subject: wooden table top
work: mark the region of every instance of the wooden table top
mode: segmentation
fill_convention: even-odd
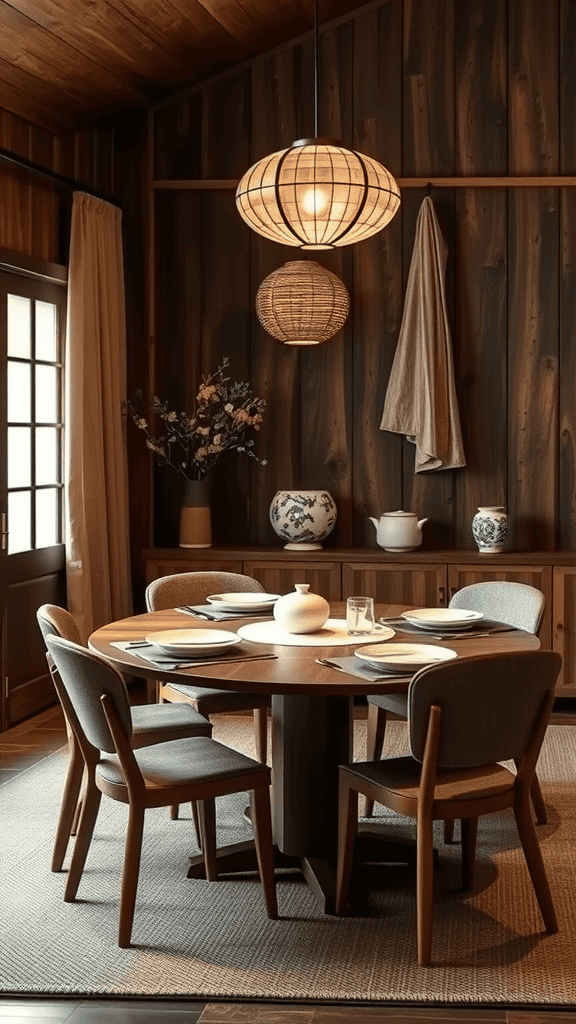
[[[408,691],[408,682],[402,683],[393,678],[378,682],[354,677],[318,664],[315,659],[351,655],[362,643],[362,638],[356,638],[347,646],[289,646],[244,642],[244,646],[253,647],[255,653],[269,652],[278,655],[275,659],[268,660],[212,664],[208,661],[200,667],[168,671],[158,668],[134,655],[111,646],[112,641],[143,639],[150,632],[182,628],[217,628],[235,631],[253,618],[240,618],[223,622],[199,621],[185,613],[171,609],[129,617],[99,628],[89,637],[89,647],[116,663],[121,670],[137,676],[181,682],[200,679],[215,688],[275,694],[314,694],[331,696]],[[489,636],[445,641],[397,633],[392,642],[426,643],[453,648],[462,657],[484,654],[538,649],[541,643],[536,636],[519,630]],[[379,604],[376,608],[377,616],[395,616],[410,607],[405,605]],[[330,616],[342,619],[345,615],[345,603],[331,602]]]

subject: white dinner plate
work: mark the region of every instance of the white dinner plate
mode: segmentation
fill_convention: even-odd
[[[463,630],[471,628],[474,624],[484,618],[483,612],[454,608],[421,608],[402,613],[402,618],[414,625],[430,630]]]
[[[241,638],[237,633],[221,630],[196,628],[198,629],[182,629],[166,630],[149,634],[145,639],[161,648],[165,653],[179,655],[185,654],[206,655],[221,652],[233,647],[241,642]]]
[[[414,672],[425,666],[444,661],[451,660],[457,657],[457,652],[452,649],[424,644],[387,644],[375,645],[360,648],[355,651],[355,656],[373,666],[391,673],[401,673]]]
[[[235,593],[214,594],[207,597],[207,602],[223,610],[245,612],[248,614],[252,611],[261,611],[271,609],[278,599],[280,595],[255,592],[239,592]]]

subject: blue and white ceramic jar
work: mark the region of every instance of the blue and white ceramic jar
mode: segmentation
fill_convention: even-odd
[[[316,550],[322,547],[321,542],[333,529],[337,516],[336,506],[330,494],[324,490],[283,490],[277,492],[270,506],[270,521],[277,535],[287,541],[284,548],[295,550]]]
[[[494,507],[479,507],[472,521],[472,532],[480,553],[498,553],[503,551],[507,534],[508,522],[507,514],[504,507],[492,506]]]

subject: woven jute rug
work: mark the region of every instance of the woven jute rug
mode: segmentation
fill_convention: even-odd
[[[50,856],[66,765],[64,749],[1,787],[0,990],[5,993],[221,998],[279,1000],[337,1000],[575,1005],[576,1001],[576,728],[551,726],[539,761],[539,774],[548,808],[549,825],[537,827],[560,923],[559,935],[545,936],[510,812],[481,819],[474,893],[461,893],[459,845],[444,846],[440,826],[437,833],[440,866],[435,874],[434,966],[420,969],[416,963],[414,879],[409,870],[364,868],[354,915],[343,919],[321,915],[299,873],[281,873],[278,879],[279,921],[267,920],[257,875],[230,876],[213,883],[185,878],[189,855],[197,851],[188,807],[175,823],[164,809],[147,812],[132,948],[121,950],[116,945],[119,882],[127,808],[104,798],[76,903],[63,903],[65,873],[50,873]],[[219,844],[237,842],[251,835],[242,815],[247,801],[243,794],[218,801]],[[252,753],[251,719],[218,718],[214,735],[239,749]],[[373,827],[402,838],[413,837],[413,824],[380,808]],[[405,722],[390,723],[386,753],[406,750]],[[362,757],[365,739],[364,722],[355,723],[356,756]]]

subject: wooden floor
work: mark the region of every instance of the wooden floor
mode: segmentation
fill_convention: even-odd
[[[397,1024],[524,1024],[576,1024],[576,1010],[500,1009],[494,1006],[461,1008],[434,1006],[429,1007],[401,1005],[242,1003],[222,1002],[212,1003],[190,1000],[155,1000],[6,997],[0,997],[0,1024],[24,1024],[32,1019],[35,1024],[162,1024],[269,1024]],[[34,718],[0,734],[0,785],[36,764],[66,742],[66,731],[62,714],[58,706],[44,712]],[[134,687],[130,692],[134,704],[143,702],[146,693]],[[574,714],[568,714],[564,720],[569,724],[575,724]],[[562,721],[562,716],[555,716],[553,720]]]

